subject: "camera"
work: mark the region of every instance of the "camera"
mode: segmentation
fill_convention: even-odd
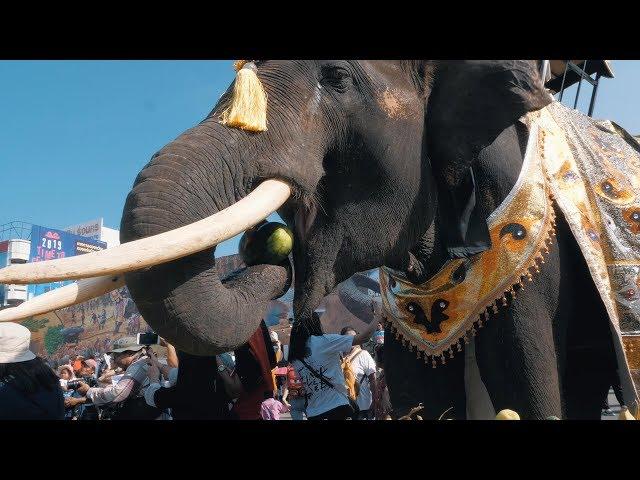
[[[146,346],[159,344],[159,338],[158,334],[152,332],[150,333],[139,333],[137,336],[137,344]]]
[[[79,386],[81,383],[85,383],[90,387],[96,387],[98,384],[96,379],[92,377],[84,377],[82,378],[68,381],[67,384],[67,389],[72,390],[76,390]]]

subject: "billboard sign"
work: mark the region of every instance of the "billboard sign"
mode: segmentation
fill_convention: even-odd
[[[68,257],[99,250],[106,248],[106,243],[60,230],[35,225],[32,227],[31,242],[30,262],[35,262]]]
[[[106,243],[77,235],[64,231],[41,226],[33,225],[31,233],[31,239],[30,262],[35,262],[58,259],[101,250],[106,248]],[[67,284],[71,282],[67,281],[65,282],[55,282],[44,284],[30,285],[29,290],[30,296],[38,295]]]
[[[101,240],[101,237],[103,225],[103,218],[99,218],[94,220],[93,220],[65,228],[64,231],[71,233],[75,235],[81,236],[89,238],[96,240]]]

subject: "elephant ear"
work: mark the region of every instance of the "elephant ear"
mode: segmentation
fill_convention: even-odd
[[[540,109],[552,102],[553,98],[545,90],[535,61],[499,60],[477,61],[463,61],[438,62],[433,71],[431,89],[427,99],[425,129],[427,151],[431,162],[434,176],[438,186],[440,227],[447,250],[452,258],[467,257],[492,247],[485,216],[479,207],[473,168],[481,150],[491,144],[503,130],[512,125],[526,113]]]
[[[365,274],[356,272],[353,276],[341,283],[336,287],[339,299],[345,308],[353,315],[368,324],[374,320],[374,313],[372,310],[373,303],[381,303],[380,299],[371,297],[366,293],[368,289],[380,294],[380,289],[379,282]]]

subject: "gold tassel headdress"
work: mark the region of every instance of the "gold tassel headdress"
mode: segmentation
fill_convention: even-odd
[[[257,75],[257,68],[254,62],[243,60],[239,60],[235,62],[234,66],[237,73],[233,91],[233,95],[230,107],[224,110],[221,117],[222,124],[252,132],[261,132],[267,130],[266,121],[267,96]]]

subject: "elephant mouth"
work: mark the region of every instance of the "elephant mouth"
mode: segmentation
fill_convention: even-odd
[[[19,306],[0,312],[0,321],[13,321],[77,304],[107,293],[124,285],[124,273],[141,271],[210,249],[223,241],[231,238],[259,223],[286,203],[292,196],[292,186],[281,180],[269,179],[262,182],[248,195],[225,209],[199,221],[162,233],[125,243],[115,247],[78,256],[25,264],[15,264],[0,270],[0,283],[9,284],[41,283],[65,280],[79,279],[79,282],[59,288],[25,302]],[[315,216],[315,206],[298,208],[296,215],[297,240],[304,241]]]
[[[300,206],[295,210],[294,219],[294,229],[296,237],[295,239],[297,243],[304,244],[306,240],[317,215],[318,207],[315,202],[309,202]]]

